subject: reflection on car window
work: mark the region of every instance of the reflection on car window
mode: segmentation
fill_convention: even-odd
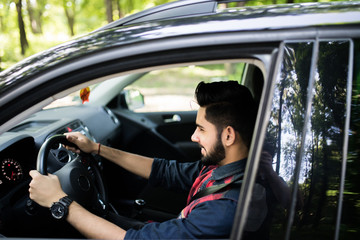
[[[314,44],[310,42],[302,43],[287,43],[280,76],[276,83],[273,104],[265,144],[266,150],[270,150],[273,157],[273,168],[287,183],[291,188],[295,180],[295,167],[297,162],[301,161],[300,173],[298,181],[299,187],[296,202],[296,212],[292,222],[290,238],[302,237],[299,238],[317,239],[318,233],[331,239],[334,234],[338,205],[344,135],[348,69],[349,41],[320,42],[317,68],[313,90],[313,96],[309,123],[307,124],[306,135],[302,136],[303,130],[311,61]],[[289,211],[285,208],[277,208],[274,212],[271,228],[271,238],[275,239],[284,238],[286,229]],[[343,219],[342,225],[350,228],[351,224]],[[299,160],[301,146],[303,148],[303,158]],[[301,138],[305,138],[305,145],[301,145]],[[351,232],[351,228],[342,230]]]
[[[54,101],[50,104],[44,107],[43,109],[49,109],[61,107],[72,106],[80,105],[85,102],[83,102],[80,96],[80,91],[82,90],[78,90],[62,98],[58,99]],[[94,84],[90,86],[89,85],[90,92],[94,90],[98,85],[99,84]]]
[[[295,173],[295,166],[301,141],[301,135],[304,124],[304,116],[308,83],[310,71],[310,66],[313,43],[309,42],[295,44],[287,44],[284,53],[284,57],[281,69],[281,73],[276,82],[270,117],[264,149],[272,155],[273,159],[273,169],[289,186]],[[269,193],[268,203],[269,207],[268,220],[268,225],[272,220],[271,233],[271,238],[275,239],[279,238],[283,238],[286,227],[286,216],[290,204],[288,203],[281,207],[275,195],[290,194],[290,192],[284,192],[276,193],[279,189],[267,185]],[[298,51],[302,52],[302,60],[298,59]],[[302,170],[301,178],[304,183],[305,172]],[[272,179],[263,179],[265,183],[270,182]]]
[[[197,105],[193,102],[194,90],[200,81],[208,82],[232,80],[241,80],[245,64],[243,63],[227,63],[225,64],[218,64],[197,66],[193,65],[185,67],[180,67],[153,71],[143,77],[126,88],[139,90],[144,97],[145,106],[134,110],[136,112],[149,112],[172,111],[189,111],[197,109]]]
[[[359,181],[360,165],[360,154],[359,150],[360,140],[360,78],[360,41],[356,41],[355,44],[354,69],[351,114],[348,156],[346,170],[346,181],[343,199],[343,210],[342,227],[343,231],[340,232],[340,239],[358,239],[360,232],[360,190],[358,185]]]

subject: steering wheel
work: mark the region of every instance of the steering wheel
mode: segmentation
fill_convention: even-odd
[[[100,170],[93,155],[81,152],[75,159],[65,165],[60,169],[53,173],[55,175],[59,178],[63,191],[71,198],[87,209],[98,214],[104,214],[108,206],[108,202],[107,193],[104,186]],[[40,148],[37,159],[37,169],[42,175],[47,175],[47,164],[49,151],[56,144],[63,144],[67,146],[76,147],[77,149],[77,146],[67,140],[65,135],[54,135],[46,140]]]

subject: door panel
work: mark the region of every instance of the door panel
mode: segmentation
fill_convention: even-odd
[[[196,122],[196,111],[188,111],[190,112],[156,113],[145,113],[146,117],[156,123],[156,127],[154,131],[171,143],[172,146],[176,148],[185,155],[185,159],[176,159],[182,161],[195,161],[200,159],[201,157],[200,149],[197,143],[191,142],[191,137],[196,127],[195,120]]]

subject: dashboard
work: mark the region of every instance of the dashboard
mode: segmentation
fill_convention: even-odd
[[[104,144],[111,145],[120,132],[121,125],[119,121],[111,111],[105,107],[97,107],[83,105],[76,106],[44,110],[34,114],[24,121],[0,136],[0,232],[6,236],[17,230],[15,229],[17,224],[14,219],[28,219],[32,213],[27,211],[28,189],[31,179],[29,175],[29,171],[36,168],[37,156],[40,148],[45,141],[50,137],[56,134],[62,134],[68,132],[77,131],[82,133],[94,141]],[[77,155],[58,144],[57,146],[52,146],[48,158],[48,172],[51,173],[59,169],[67,163],[76,158]],[[28,234],[32,231],[40,231],[33,226],[29,226],[29,228],[24,230]]]
[[[36,161],[37,153],[43,143],[48,138],[56,134],[62,134],[74,131],[82,133],[94,141],[106,144],[111,143],[111,137],[116,130],[120,127],[120,123],[108,108],[100,107],[95,107],[77,106],[55,109],[45,110],[37,113],[10,130],[6,133],[0,136],[0,198],[12,187],[28,178],[28,172],[36,167]],[[53,171],[70,161],[76,157],[72,152],[68,151],[63,146],[54,146],[50,152],[60,165],[48,167],[52,168],[49,172]],[[76,118],[72,117],[74,112],[76,112]],[[102,123],[100,127],[99,123]]]
[[[0,197],[7,193],[12,188],[18,184],[25,181],[29,178],[28,173],[31,169],[35,169],[36,165],[36,155],[37,149],[35,143],[35,138],[31,136],[25,135],[15,136],[17,137],[11,138],[5,145],[6,146],[0,153]],[[48,172],[54,172],[69,162],[76,158],[77,155],[68,150],[60,144],[51,147],[49,158],[53,158],[48,167]],[[97,141],[92,135],[87,127],[79,120],[75,120],[63,126],[56,130],[51,132],[47,135],[46,139],[56,134],[62,134],[74,131],[82,133],[94,141]],[[27,121],[10,130],[13,133],[36,132],[40,131],[42,128],[46,129],[51,124],[56,121]]]

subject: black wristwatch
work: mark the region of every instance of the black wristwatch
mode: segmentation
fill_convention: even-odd
[[[54,202],[50,208],[51,213],[54,218],[60,220],[65,219],[68,214],[68,209],[70,205],[73,201],[70,197],[66,196],[62,198],[57,202]]]

